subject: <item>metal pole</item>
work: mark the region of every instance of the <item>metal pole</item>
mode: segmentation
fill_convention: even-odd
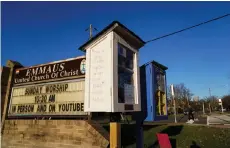
[[[204,101],[203,103],[203,114],[205,114]]]
[[[89,31],[89,38],[90,40],[93,36],[93,30],[97,31],[98,30],[91,25],[93,24],[90,24],[89,28],[88,28],[84,31]]]
[[[143,148],[144,147],[144,143],[143,138],[144,137],[143,134],[143,120],[142,122],[139,118],[137,121],[136,119],[136,137],[137,135],[136,146],[138,148]]]
[[[211,89],[209,87],[209,92],[210,98],[211,100]],[[211,106],[209,102],[209,109],[211,115]]]
[[[222,114],[223,112],[223,104],[221,99],[219,99],[219,103],[221,106]]]
[[[209,107],[210,113],[211,115],[211,107],[209,102]]]
[[[177,123],[177,120],[176,115],[177,117],[176,108],[176,102],[174,97],[173,96],[174,102],[174,113],[175,119],[175,123]]]
[[[209,87],[209,94],[211,98],[211,89]]]
[[[222,112],[223,114],[223,105],[221,101],[221,104]]]
[[[90,36],[90,40],[92,38],[92,34],[93,28],[92,30],[92,25],[91,23],[89,28]]]
[[[177,123],[176,112],[176,102],[174,97],[174,93],[173,84],[171,86],[171,93],[174,103],[174,113],[175,123]]]

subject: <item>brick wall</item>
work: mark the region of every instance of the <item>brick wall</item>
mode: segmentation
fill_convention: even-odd
[[[5,120],[5,126],[3,130],[2,139],[2,148],[61,148],[102,148],[100,147],[106,148],[109,143],[109,135],[106,130],[96,123],[89,122],[81,120]]]

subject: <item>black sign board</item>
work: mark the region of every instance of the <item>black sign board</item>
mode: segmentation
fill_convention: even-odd
[[[79,58],[68,60],[47,64],[40,65],[27,68],[23,68],[17,69],[15,71],[15,75],[13,81],[14,85],[23,85],[29,83],[38,83],[46,81],[63,80],[65,80],[79,77],[80,78],[84,77],[85,73],[85,57],[83,58]]]

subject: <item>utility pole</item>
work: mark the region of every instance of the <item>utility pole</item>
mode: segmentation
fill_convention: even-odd
[[[211,89],[209,87],[209,92],[210,98],[211,100]],[[209,107],[210,113],[211,115],[211,107],[209,102]]]
[[[209,94],[211,98],[211,89],[209,87]]]
[[[221,108],[223,114],[223,103],[221,99]]]
[[[203,103],[203,114],[205,114],[204,101]]]
[[[98,30],[91,25],[93,24],[90,24],[89,28],[88,28],[84,31],[89,31],[89,38],[90,40],[93,36],[93,31],[97,31]]]
[[[187,102],[188,106],[190,105],[189,102],[188,94],[186,93]]]

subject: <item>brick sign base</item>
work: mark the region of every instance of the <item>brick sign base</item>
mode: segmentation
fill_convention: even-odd
[[[3,131],[1,147],[4,148],[34,148],[104,148],[108,147],[109,143],[109,135],[104,128],[94,123],[88,123],[87,121],[79,120],[5,120],[5,127]]]

